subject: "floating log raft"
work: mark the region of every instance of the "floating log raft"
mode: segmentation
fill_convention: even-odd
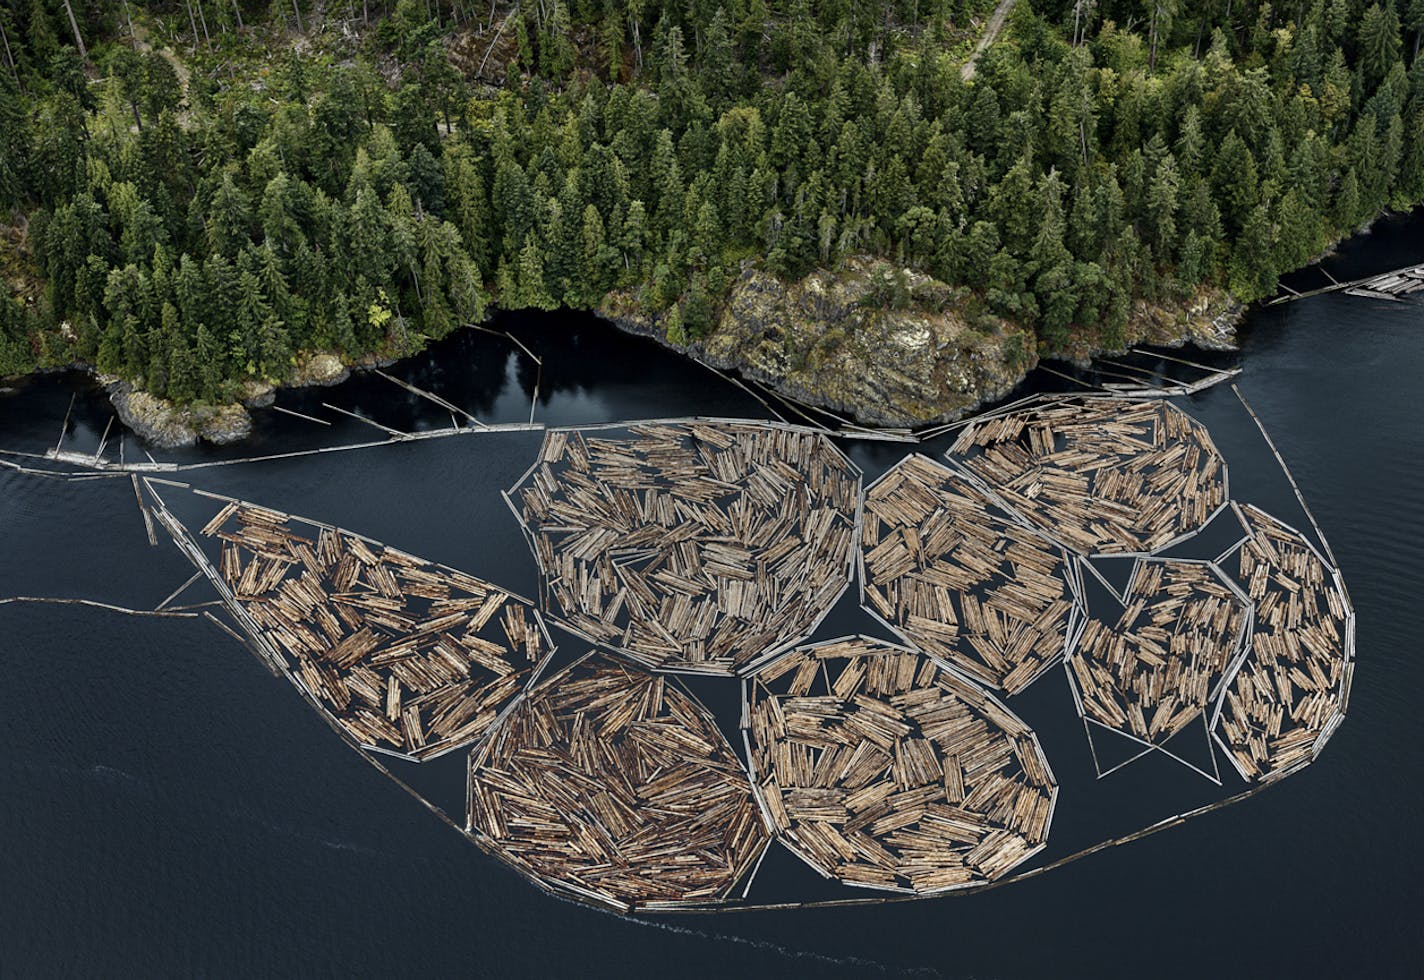
[[[796,649],[762,667],[745,682],[744,730],[757,795],[776,834],[800,857],[823,875],[860,887],[928,894],[995,880],[1039,850],[1047,838],[1058,787],[1034,733],[991,696],[931,657],[877,640],[851,637]]]
[[[271,648],[281,652],[294,679],[357,743],[420,761],[482,738],[553,650],[534,607],[493,585],[344,532],[250,505],[230,502],[203,530],[222,541],[219,571],[240,606]]]
[[[1268,301],[1266,305],[1274,305],[1332,292],[1343,292],[1347,294],[1369,298],[1401,301],[1403,297],[1424,291],[1424,265],[1417,265],[1361,279],[1343,282],[1331,278],[1330,285],[1302,292],[1285,287],[1287,292]]]
[[[1206,428],[1166,401],[1087,397],[1043,403],[967,427],[948,454],[989,485],[1004,503],[1050,536],[1080,554],[1147,554],[1168,546],[1206,525],[1228,499],[1227,469]]]
[[[1384,297],[1394,299],[1424,291],[1424,264],[1387,273],[1365,282],[1358,287],[1362,294],[1373,297]],[[1355,289],[1346,289],[1347,294],[1355,293]]]
[[[917,453],[900,462],[866,491],[861,547],[865,604],[908,642],[947,661],[978,682],[1014,694],[1025,688],[1062,657],[1076,600],[1066,577],[1066,557],[1055,543],[1018,520],[1008,518],[991,497],[956,472]]]
[[[512,491],[510,502],[530,538],[546,592],[568,629],[590,640],[612,646],[649,667],[727,675],[808,635],[849,585],[858,527],[860,473],[824,435],[775,423],[692,421],[643,423],[610,429],[549,431],[538,461]]]
[[[1151,746],[1160,746],[1201,716],[1242,654],[1251,607],[1209,562],[1155,558],[1138,560],[1124,597],[1125,608],[1115,625],[1091,618],[1067,660],[1069,677],[1085,717]]]
[[[1239,577],[1255,606],[1255,621],[1249,653],[1225,689],[1214,732],[1243,779],[1276,779],[1312,761],[1344,716],[1353,672],[1354,642],[1353,613],[1337,574],[1300,533],[1251,505],[1239,509],[1250,536],[1239,551]]]
[[[548,889],[622,910],[683,907],[722,901],[763,852],[770,840],[743,767],[706,710],[674,681],[595,652],[531,691],[471,758],[469,772],[469,829],[501,858]]]

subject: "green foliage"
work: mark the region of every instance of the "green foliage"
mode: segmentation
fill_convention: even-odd
[[[891,308],[949,300],[914,294],[907,268],[959,286],[954,303],[1031,328],[1046,348],[1064,347],[1084,328],[1109,345],[1122,339],[1134,302],[1171,300],[1215,284],[1248,299],[1272,292],[1277,277],[1382,210],[1424,200],[1424,0],[1307,0],[1298,4],[1040,0],[1024,4],[966,84],[958,67],[991,0],[847,3],[843,0],[742,0],[704,4],[551,2],[519,8],[500,46],[471,36],[460,4],[370,4],[373,26],[353,45],[306,4],[299,25],[291,5],[244,0],[242,32],[223,5],[207,8],[213,51],[179,18],[156,23],[157,9],[133,2],[134,15],[177,43],[140,53],[99,4],[75,5],[93,60],[88,66],[68,44],[69,24],[41,2],[0,7],[14,62],[0,63],[0,213],[26,217],[44,301],[34,311],[0,295],[0,373],[28,370],[42,359],[85,358],[180,401],[222,399],[244,378],[281,378],[299,351],[401,352],[485,316],[492,298],[505,307],[594,307],[616,290],[663,314],[677,343],[711,332],[742,259],[792,279],[862,254],[883,260],[869,302]]]

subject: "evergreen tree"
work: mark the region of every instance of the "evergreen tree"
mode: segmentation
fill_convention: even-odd
[[[1402,42],[1399,19],[1393,3],[1386,3],[1383,7],[1378,3],[1374,3],[1366,10],[1360,22],[1358,40],[1363,74],[1367,86],[1373,87],[1382,81],[1399,59]]]
[[[1253,213],[1260,200],[1259,178],[1255,158],[1240,136],[1232,128],[1217,151],[1211,175],[1212,185],[1216,200],[1223,213],[1229,230],[1240,228],[1247,217]]]
[[[395,352],[484,315],[490,285],[502,306],[596,305],[613,288],[662,315],[684,342],[710,330],[743,263],[791,280],[858,255],[930,273],[962,289],[945,295],[971,320],[981,305],[1037,332],[1046,349],[1121,342],[1140,303],[1172,306],[1194,290],[1225,288],[1246,299],[1387,207],[1406,208],[1424,199],[1424,1],[1320,0],[1288,5],[1106,0],[1094,10],[1052,0],[1015,13],[1009,41],[989,48],[966,83],[954,50],[975,3],[701,0],[679,6],[554,0],[512,12],[498,44],[469,55],[459,6],[407,1],[369,9],[374,29],[336,60],[319,32],[271,51],[265,75],[233,44],[215,62],[156,45],[140,54],[95,8],[75,11],[94,60],[62,45],[72,32],[44,3],[23,2],[0,12],[0,203],[8,227],[30,231],[7,271],[14,283],[44,282],[43,294],[0,306],[0,365],[92,360],[179,400],[224,398],[245,378],[285,376],[294,349]],[[295,8],[242,6],[249,41]],[[886,274],[883,301],[914,306],[907,278]],[[472,99],[465,78],[505,86]],[[203,20],[227,26],[228,10],[205,5]],[[134,17],[150,22],[158,9],[130,3]]]
[[[1253,300],[1275,293],[1277,272],[1274,261],[1276,250],[1275,231],[1267,206],[1263,204],[1254,209],[1245,222],[1241,236],[1234,250],[1231,268],[1231,285],[1234,292],[1245,300]]]

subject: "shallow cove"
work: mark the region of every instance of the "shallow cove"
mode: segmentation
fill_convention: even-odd
[[[0,942],[6,971],[21,975],[334,974],[423,971],[482,976],[683,974],[1039,976],[1408,974],[1424,954],[1416,923],[1424,849],[1418,837],[1424,669],[1415,653],[1424,622],[1417,600],[1424,546],[1413,529],[1424,498],[1418,479],[1424,432],[1413,412],[1424,375],[1424,307],[1327,296],[1253,313],[1244,331],[1239,384],[1290,464],[1339,559],[1359,615],[1359,661],[1349,718],[1317,764],[1248,802],[1030,880],[983,894],[877,907],[629,921],[548,898],[462,840],[334,738],[310,710],[233,643],[204,623],[144,621],[76,607],[0,606],[7,697],[0,781]],[[511,486],[537,445],[539,435],[506,433],[205,470],[194,484],[336,523],[531,593],[534,574],[514,521],[485,488]],[[393,372],[491,421],[527,421],[536,376],[542,393],[535,417],[551,424],[693,414],[764,417],[756,399],[676,355],[587,319],[510,316],[496,326],[542,340],[543,375],[507,341],[466,331]],[[60,485],[0,471],[0,594],[79,595],[151,607],[189,574],[170,546],[149,552],[127,480]],[[261,412],[257,443],[180,457],[196,461],[382,437],[375,429],[321,409],[324,400],[399,428],[449,426],[449,415],[373,375],[334,389],[283,393],[279,405],[333,419],[331,428]],[[1291,493],[1229,388],[1215,388],[1185,402],[1208,426],[1253,501],[1294,521]],[[55,444],[73,381],[46,377],[0,399],[0,446],[38,451]],[[1341,278],[1424,260],[1424,222],[1384,222],[1327,264]],[[82,389],[66,448],[94,451],[110,411]],[[908,448],[867,442],[846,446],[871,479]],[[854,607],[836,609],[832,629],[861,628]],[[1116,783],[1103,782],[1126,800],[1152,780]],[[725,713],[705,683],[696,693]],[[436,803],[457,812],[459,791]],[[1066,797],[1060,831],[1072,831]]]

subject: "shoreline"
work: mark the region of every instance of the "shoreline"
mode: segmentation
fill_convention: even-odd
[[[984,405],[1004,398],[1047,359],[1086,368],[1096,356],[1121,352],[1139,342],[1175,350],[1192,345],[1204,350],[1236,350],[1235,329],[1244,318],[1247,307],[1236,303],[1210,321],[1212,332],[1188,328],[1174,334],[1133,330],[1123,349],[1084,345],[1083,349],[1030,355],[1016,370],[1003,375],[996,384],[972,387],[956,404],[930,415],[911,418],[877,412],[873,405],[855,404],[776,375],[735,356],[712,356],[700,340],[679,345],[669,339],[657,318],[616,315],[604,309],[585,311],[618,332],[650,341],[721,375],[730,372],[764,386],[777,396],[832,415],[843,415],[854,425],[875,428],[907,428],[958,421]],[[270,407],[279,391],[339,385],[356,373],[367,373],[401,363],[420,351],[398,358],[367,356],[351,362],[329,351],[315,351],[304,356],[287,379],[279,383],[249,382],[243,398],[225,404],[180,406],[154,396],[125,379],[101,373],[92,365],[79,362],[44,368],[8,380],[18,382],[68,372],[80,372],[105,393],[121,423],[153,449],[188,449],[202,442],[218,446],[237,445],[250,437],[253,428],[252,411]],[[459,330],[486,329],[492,318]],[[1197,327],[1201,321],[1190,320],[1188,327]]]
[[[717,335],[680,343],[670,339],[666,314],[647,314],[632,304],[618,309],[606,299],[598,309],[585,311],[624,334],[646,338],[718,373],[731,372],[769,388],[774,394],[817,411],[848,416],[851,424],[887,428],[907,428],[956,422],[984,405],[1005,397],[1045,360],[1087,367],[1096,356],[1116,354],[1140,343],[1174,350],[1193,345],[1205,351],[1238,351],[1237,333],[1250,311],[1264,304],[1243,304],[1219,290],[1203,308],[1199,297],[1172,304],[1137,303],[1121,346],[1103,346],[1093,334],[1082,335],[1070,349],[1028,353],[1009,371],[1001,361],[987,376],[989,382],[963,386],[944,402],[923,401],[913,407],[929,409],[912,415],[888,413],[867,398],[846,398],[844,392],[819,390],[791,372],[779,372],[737,350],[711,350],[708,341]],[[204,441],[217,446],[239,443],[251,436],[252,410],[271,406],[278,390],[339,384],[355,373],[388,367],[405,359],[370,353],[352,361],[327,351],[312,351],[302,355],[288,378],[277,384],[248,382],[245,396],[228,404],[180,406],[153,397],[128,381],[99,373],[92,365],[78,362],[47,367],[0,381],[0,391],[28,379],[69,371],[80,371],[105,392],[124,426],[155,449],[187,448]],[[1289,276],[1299,275],[1338,255],[1343,244],[1368,237],[1381,221],[1419,219],[1420,210],[1381,214],[1351,235],[1335,242]],[[849,368],[871,369],[893,367],[894,351]],[[922,309],[885,317],[892,326],[923,319]],[[506,311],[495,308],[487,319],[458,329],[486,329],[492,317]],[[732,315],[733,301],[730,297],[718,321],[718,330]],[[1027,334],[1022,328],[1003,321],[1006,335]],[[813,276],[832,277],[821,269]],[[961,371],[961,382],[973,371]],[[942,379],[944,364],[936,365]]]

